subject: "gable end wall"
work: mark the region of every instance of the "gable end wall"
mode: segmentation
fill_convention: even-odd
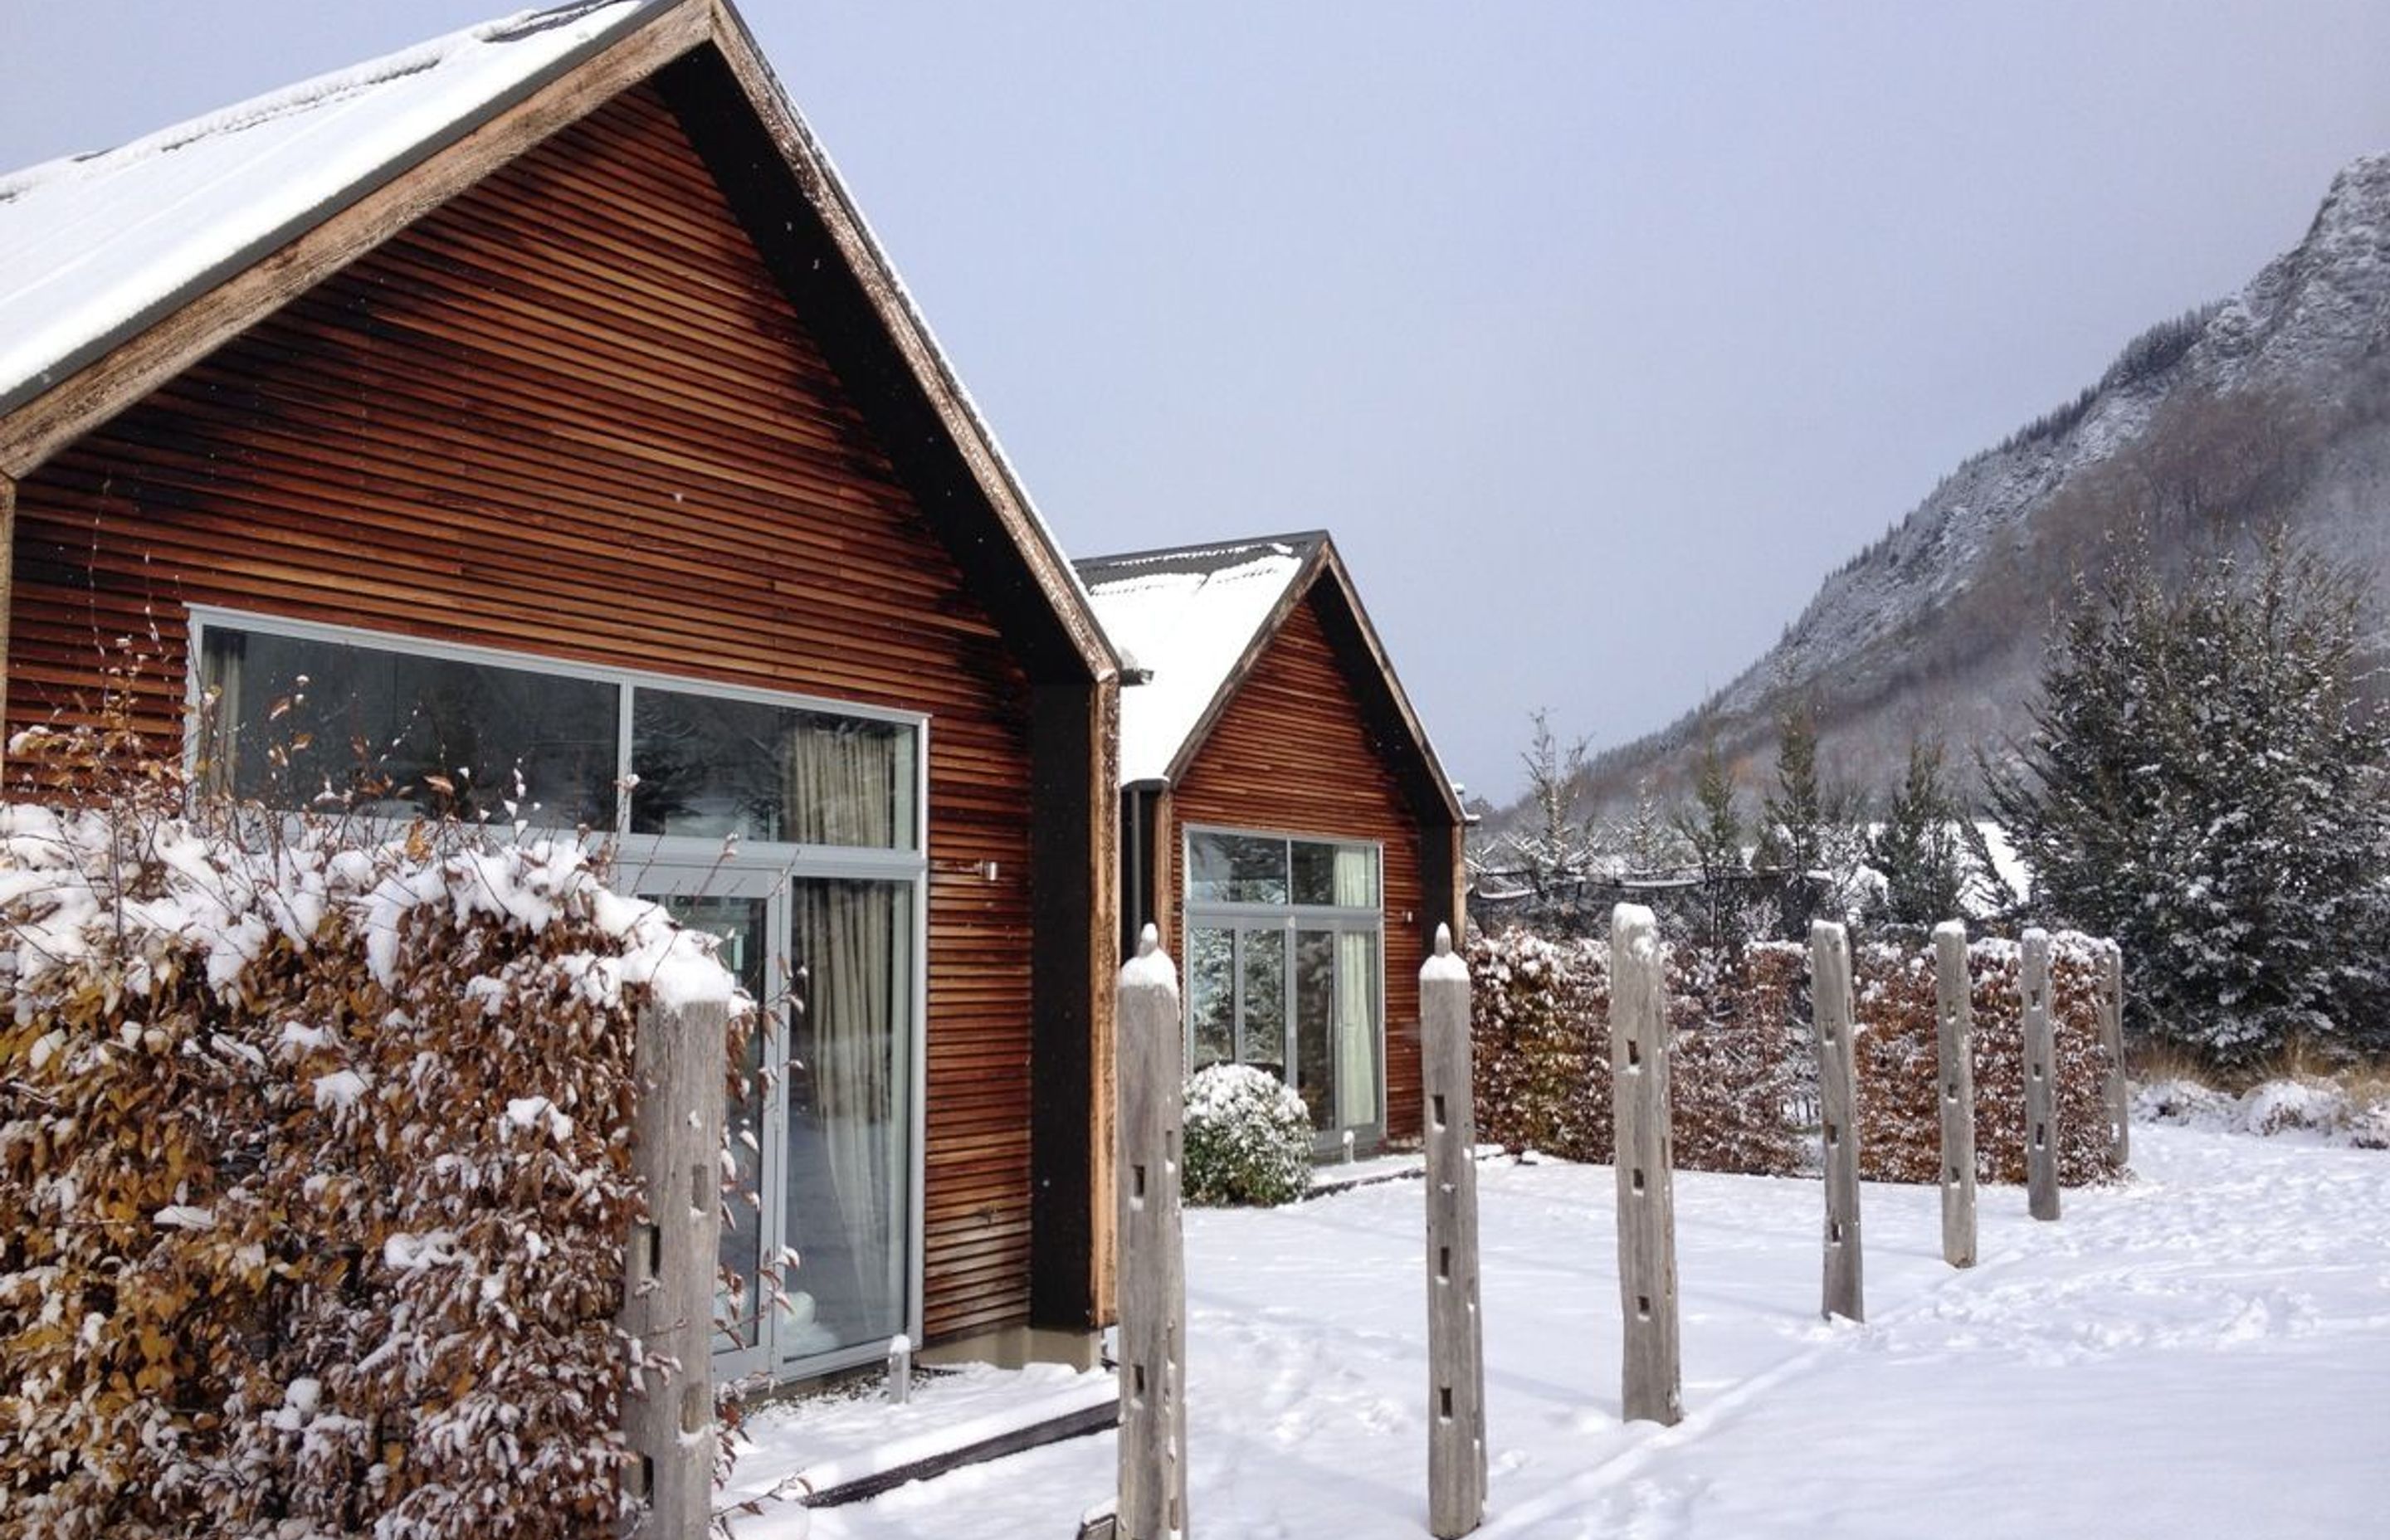
[[[1390,1138],[1417,1138],[1421,1123],[1418,977],[1424,956],[1421,925],[1433,925],[1422,899],[1420,829],[1388,753],[1374,737],[1329,638],[1322,617],[1323,585],[1315,584],[1256,661],[1171,795],[1166,847],[1174,874],[1183,866],[1184,834],[1189,826],[1214,826],[1379,841],[1383,846],[1387,1110]],[[1183,873],[1170,889],[1172,908],[1162,932],[1184,954]]]
[[[1022,667],[897,476],[659,95],[645,86],[626,93],[327,279],[41,468],[20,486],[15,530],[6,729],[85,711],[115,637],[160,637],[139,718],[165,744],[179,735],[188,604],[200,603],[931,713],[927,1330],[932,1340],[1026,1323],[1030,1301],[1030,692]]]

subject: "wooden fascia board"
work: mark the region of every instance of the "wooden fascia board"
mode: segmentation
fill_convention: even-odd
[[[13,609],[14,532],[17,483],[13,478],[0,473],[0,720],[4,720],[10,671]],[[0,773],[5,773],[6,763],[6,733],[0,729]]]
[[[1435,797],[1456,827],[1465,823],[1465,812],[1421,723],[1362,603],[1349,573],[1330,539],[1321,543],[1323,575],[1333,580],[1363,645],[1384,688],[1405,735]]]
[[[278,247],[222,276],[134,335],[0,419],[0,473],[21,480],[61,448],[133,404],[302,291],[353,262],[484,177],[710,38],[716,24],[709,0],[678,0],[589,57],[569,65],[516,100],[500,99],[492,113],[448,142],[427,146],[426,155],[337,206],[328,206]]]
[[[1299,604],[1304,601],[1322,569],[1329,544],[1322,536],[1303,561],[1214,693],[1168,765],[1164,778],[1174,788],[1181,783],[1238,692]]]
[[[704,0],[711,13],[713,39],[753,110],[823,223],[830,240],[847,265],[1003,529],[1093,678],[1117,677],[1122,668],[1118,655],[1095,617],[1084,587],[1038,518],[1009,464],[815,137],[782,89],[737,11],[724,0]]]

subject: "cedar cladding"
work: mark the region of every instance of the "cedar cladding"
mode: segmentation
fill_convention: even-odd
[[[1428,912],[1422,898],[1420,827],[1385,750],[1379,745],[1330,644],[1320,612],[1333,584],[1318,579],[1269,641],[1171,793],[1172,826],[1163,836],[1174,873],[1183,869],[1184,832],[1189,824],[1381,841],[1384,919],[1387,1110],[1389,1137],[1418,1137],[1421,1121],[1418,976],[1425,953],[1418,918]],[[1184,952],[1183,877],[1171,888],[1172,911],[1162,930]]]
[[[1022,672],[772,278],[671,111],[649,87],[625,94],[362,257],[52,460],[21,485],[17,527],[7,730],[80,709],[96,690],[100,650],[155,628],[162,648],[139,706],[143,726],[169,741],[180,729],[188,604],[200,603],[928,712],[931,716],[926,1328],[932,1340],[1027,1320],[1030,1239],[1029,689]]]

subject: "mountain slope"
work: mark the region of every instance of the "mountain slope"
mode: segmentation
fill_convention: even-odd
[[[1643,781],[1673,795],[1699,742],[1715,741],[1752,788],[1771,774],[1775,714],[1789,699],[1805,696],[1818,707],[1824,761],[1845,777],[1878,789],[1897,773],[1913,733],[1939,734],[1958,751],[2021,732],[2049,619],[2080,572],[2097,572],[2115,542],[2142,537],[2162,560],[2212,543],[2238,541],[2278,523],[2371,570],[2379,587],[2390,575],[2390,154],[2359,160],[2339,173],[2307,236],[2232,298],[2159,325],[2128,345],[2095,387],[1954,470],[1895,528],[1830,577],[1775,648],[1700,708],[1659,733],[1597,758],[1580,801],[1615,808]]]

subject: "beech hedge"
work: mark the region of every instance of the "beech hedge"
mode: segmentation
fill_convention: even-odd
[[[1672,1122],[1677,1169],[1790,1174],[1809,1164],[1805,1107],[1815,1088],[1805,946],[1764,941],[1725,953],[1681,945],[1669,949]],[[1598,939],[1548,940],[1516,930],[1474,939],[1470,948],[1478,1135],[1486,1141],[1600,1164],[1613,1159],[1613,1101],[1608,1054],[1609,946]],[[1855,949],[1855,993],[1862,1173],[1870,1179],[1922,1183],[1937,1180],[1940,1149],[1934,988],[1931,950],[1874,943]],[[2053,936],[2051,985],[2062,1184],[2076,1186],[2114,1179],[2101,1098],[2109,1061],[2097,1027],[2098,942],[2068,931]],[[2020,1184],[2024,1176],[2022,1039],[2016,943],[1988,939],[1970,945],[1979,1178]]]
[[[621,1505],[620,1405],[641,1354],[617,1329],[624,1236],[641,1206],[629,1166],[634,1017],[649,999],[730,988],[707,943],[648,905],[614,895],[572,841],[518,842],[418,825],[397,840],[361,825],[286,818],[186,799],[176,768],[86,733],[20,738],[11,767],[33,764],[48,802],[0,805],[0,1535],[52,1536],[555,1536],[610,1533]]]

